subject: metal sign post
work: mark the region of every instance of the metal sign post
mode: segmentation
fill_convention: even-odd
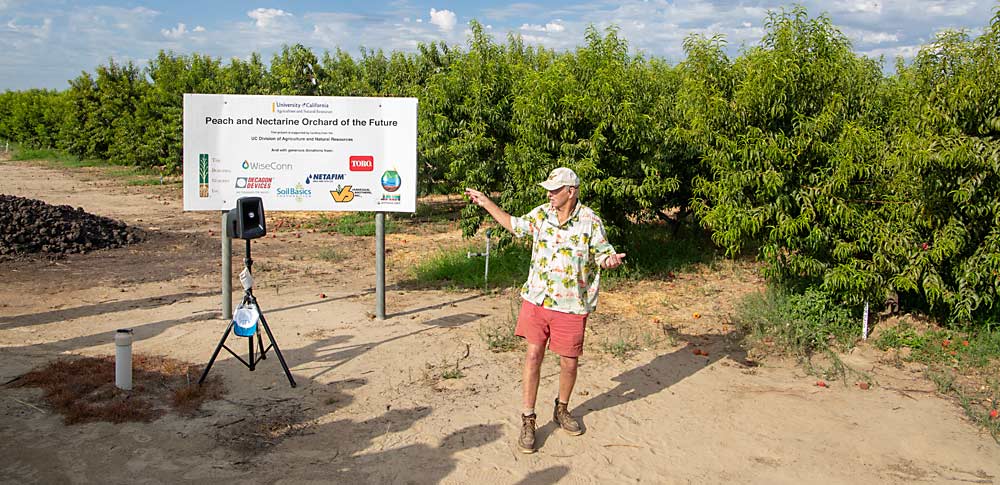
[[[222,319],[227,320],[231,320],[233,316],[232,311],[232,270],[231,261],[232,257],[231,244],[231,240],[227,235],[228,211],[222,211],[222,221],[220,237],[221,239],[222,270]]]
[[[376,246],[376,317],[380,320],[385,320],[385,218],[385,213],[381,212],[377,212],[375,216]]]

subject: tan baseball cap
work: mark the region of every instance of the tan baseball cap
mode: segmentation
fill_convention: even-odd
[[[560,167],[551,171],[547,180],[539,184],[540,185],[547,190],[555,190],[565,186],[571,186],[578,187],[580,182],[576,173],[571,169],[564,167]]]

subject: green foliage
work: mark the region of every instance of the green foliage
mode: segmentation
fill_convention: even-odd
[[[664,224],[647,224],[630,226],[623,230],[620,238],[622,242],[616,246],[616,251],[627,254],[625,264],[614,270],[606,270],[602,272],[602,280],[613,284],[638,279],[661,278],[669,278],[671,273],[685,270],[696,264],[710,264],[722,256],[721,251],[716,251],[708,234],[698,226],[681,222],[673,230]]]
[[[430,284],[451,286],[459,288],[484,288],[485,257],[468,258],[468,252],[483,252],[483,246],[470,246],[456,250],[443,251],[436,256],[422,262],[414,269],[415,282],[419,284]],[[526,281],[530,260],[530,249],[518,244],[511,244],[500,249],[492,248],[489,271],[489,288],[501,288],[518,287]]]
[[[964,32],[943,32],[921,49],[911,65],[899,63],[894,76],[886,77],[879,62],[856,55],[845,37],[826,16],[811,17],[803,7],[769,13],[762,40],[731,59],[724,52],[725,38],[692,36],[684,40],[685,60],[676,66],[631,53],[616,28],[588,29],[582,46],[564,53],[526,46],[518,35],[498,43],[474,20],[465,49],[439,43],[421,44],[413,54],[366,49],[356,58],[337,48],[318,56],[302,45],[285,46],[266,63],[257,53],[245,60],[161,52],[145,66],[109,60],[91,73],[83,72],[64,91],[34,90],[0,93],[0,137],[26,149],[58,149],[84,160],[98,159],[174,175],[181,171],[183,93],[204,93],[418,97],[418,187],[421,193],[455,193],[468,186],[490,193],[507,212],[520,216],[545,200],[539,183],[554,166],[570,166],[582,176],[581,200],[604,217],[611,242],[631,255],[626,266],[611,275],[628,278],[659,274],[700,257],[691,247],[710,247],[702,240],[648,233],[633,226],[656,227],[668,212],[685,221],[690,213],[729,257],[748,251],[764,261],[769,282],[799,295],[809,289],[853,310],[896,292],[909,310],[925,311],[955,326],[1000,321],[1000,27],[1000,11],[977,39]],[[489,216],[470,204],[462,210],[463,233],[473,235]],[[677,248],[681,254],[657,258],[655,247]],[[349,219],[339,231],[368,235]]]
[[[850,313],[823,292],[816,289],[808,289],[802,294],[784,292],[779,289],[769,288],[764,294],[750,294],[740,302],[734,320],[743,332],[754,342],[768,342],[782,349],[787,349],[800,356],[807,357],[822,351],[832,350],[843,350],[850,347],[859,335],[857,320],[852,318]]]
[[[376,231],[375,218],[375,214],[370,212],[349,212],[331,221],[324,216],[321,219],[320,225],[323,226],[320,230],[326,232],[331,231],[344,235],[359,236],[374,236]],[[396,231],[396,224],[392,221],[391,217],[386,217],[385,222],[385,233],[388,234]]]
[[[639,345],[635,338],[628,334],[620,335],[615,339],[609,340],[605,339],[601,345],[601,349],[605,352],[624,362],[631,354],[640,349]]]
[[[801,7],[790,12],[772,13],[768,20],[768,31],[762,43],[729,66],[728,73],[719,77],[712,68],[725,63],[706,56],[710,46],[692,44],[700,61],[689,69],[690,76],[711,76],[691,84],[704,92],[692,99],[722,98],[725,102],[705,105],[722,113],[697,113],[697,106],[688,110],[692,126],[706,126],[713,131],[704,141],[705,158],[711,165],[711,177],[695,179],[694,209],[704,226],[713,230],[713,239],[733,255],[746,246],[759,247],[771,281],[795,288],[814,286],[848,303],[859,304],[884,287],[884,275],[878,273],[880,261],[871,259],[870,233],[887,182],[879,161],[885,146],[878,95],[882,78],[878,64],[852,54],[849,44],[825,16],[811,20]]]

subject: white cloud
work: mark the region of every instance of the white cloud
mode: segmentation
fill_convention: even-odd
[[[881,32],[872,32],[863,34],[861,38],[862,42],[879,44],[889,42],[898,42],[899,40],[898,35]]]
[[[838,11],[852,13],[858,13],[881,14],[882,10],[882,5],[880,1],[876,0],[838,0],[833,3],[833,10]]]
[[[877,58],[884,55],[888,62],[891,66],[893,60],[899,57],[906,59],[911,59],[918,54],[922,46],[920,45],[902,45],[893,47],[879,48],[858,52],[861,54],[871,58]]]
[[[161,29],[161,34],[165,37],[171,39],[181,39],[187,32],[185,23],[179,23],[176,27],[172,29]]]
[[[558,19],[544,25],[532,24],[525,23],[519,29],[523,31],[544,32],[555,33],[565,31],[565,26],[561,22],[563,21]]]
[[[247,16],[254,19],[255,23],[258,28],[266,28],[272,25],[280,19],[284,17],[291,17],[294,15],[281,9],[265,8],[257,8],[257,9],[247,12]]]
[[[968,14],[972,9],[976,7],[976,2],[965,1],[967,2],[948,0],[931,1],[922,11],[929,15],[950,17],[959,17]]]
[[[453,30],[457,21],[455,13],[449,10],[437,10],[431,7],[430,14],[430,23],[439,27],[442,31],[449,32]]]
[[[5,26],[11,31],[20,34],[26,34],[31,36],[38,40],[44,40],[48,39],[52,28],[52,18],[44,18],[41,25],[34,25],[18,24],[16,19],[11,19]]]
[[[841,30],[853,43],[874,44],[896,43],[900,41],[900,36],[895,33],[854,28],[850,27],[842,27]]]
[[[198,25],[191,31],[196,32],[205,32],[206,30],[203,26],[199,25]]]

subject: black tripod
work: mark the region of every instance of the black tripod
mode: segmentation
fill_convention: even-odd
[[[296,384],[268,325],[262,311],[259,306],[250,286],[246,288],[241,306],[251,305],[258,310],[259,318],[259,324],[256,329],[257,343],[260,353],[259,357],[255,358],[254,334],[247,337],[249,345],[249,356],[246,361],[225,344],[227,339],[235,324],[235,319],[231,320],[224,334],[207,365],[199,381],[199,386],[203,383],[220,351],[224,348],[232,355],[252,371],[254,371],[257,363],[266,358],[267,351],[273,348],[289,381],[290,385],[294,388]],[[246,239],[246,253],[244,261],[247,272],[251,272],[253,262],[251,256],[251,240]],[[270,344],[265,350],[263,340],[260,330],[262,326],[270,340]]]

